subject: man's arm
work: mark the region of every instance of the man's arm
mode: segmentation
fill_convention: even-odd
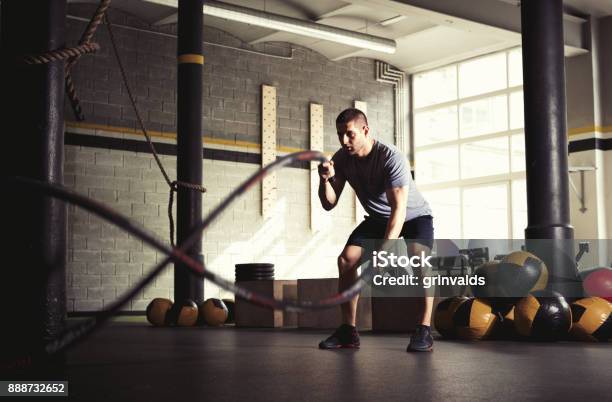
[[[338,178],[337,176],[332,176],[331,178],[325,179],[321,176],[320,179],[318,193],[322,206],[326,211],[333,209],[336,205],[345,185],[346,180]]]
[[[409,186],[403,186],[401,187],[394,187],[386,190],[387,199],[391,208],[391,213],[387,225],[385,235],[385,239],[397,239],[401,232],[405,220]]]
[[[335,172],[334,161],[330,161],[324,162],[318,165],[318,171],[320,179],[318,194],[319,198],[324,209],[328,211],[335,207],[345,184],[346,180],[338,177]]]

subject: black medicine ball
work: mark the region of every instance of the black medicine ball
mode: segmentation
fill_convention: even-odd
[[[568,333],[572,324],[572,317],[571,310],[567,302],[563,296],[556,292],[545,290],[532,292],[532,293],[519,301],[516,305],[514,313],[514,321],[515,327],[519,335],[535,340],[544,341],[552,341],[560,339]]]
[[[548,269],[542,260],[536,256],[528,252],[522,251],[515,251],[504,257],[497,269],[496,282],[496,287],[501,297],[520,298],[525,297],[531,292],[545,289],[548,283]]]
[[[496,261],[489,261],[474,270],[474,276],[484,279],[484,286],[475,285],[471,286],[472,292],[476,298],[486,300],[492,307],[494,312],[499,315],[503,316],[509,312],[512,308],[517,299],[516,298],[504,297],[499,285],[502,280],[499,274],[500,262]]]

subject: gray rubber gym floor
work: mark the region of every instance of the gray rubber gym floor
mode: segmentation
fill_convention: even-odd
[[[589,401],[610,400],[612,388],[612,344],[592,344],[565,342],[543,344],[509,341],[467,342],[436,340],[434,353],[409,354],[405,352],[408,336],[404,335],[362,333],[362,347],[358,350],[321,351],[317,347],[318,341],[328,334],[322,331],[219,328],[154,328],[139,322],[114,322],[68,353],[68,374],[70,399],[88,401],[260,401],[282,400],[335,401],[456,401]]]

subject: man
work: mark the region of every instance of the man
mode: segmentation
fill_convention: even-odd
[[[361,262],[367,239],[397,239],[401,236],[407,239],[418,239],[419,244],[409,244],[409,254],[431,249],[433,242],[433,220],[429,206],[417,189],[408,168],[406,158],[395,147],[384,144],[372,138],[369,132],[367,117],[359,109],[349,108],[340,113],[336,121],[337,134],[342,148],[336,152],[331,161],[320,164],[318,168],[320,179],[318,194],[324,210],[330,210],[335,207],[347,180],[355,191],[362,205],[369,216],[353,231],[338,259],[339,279],[339,291],[345,290],[357,280],[357,269]],[[329,337],[318,345],[323,349],[348,348],[357,348],[360,344],[356,323],[357,297],[341,306],[343,324]],[[416,330],[410,340],[407,351],[432,351],[433,345],[430,326],[433,302],[433,297],[424,297],[422,314],[418,319]]]

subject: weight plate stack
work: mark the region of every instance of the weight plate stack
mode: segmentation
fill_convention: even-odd
[[[268,263],[248,263],[246,264],[235,264],[235,282],[247,281],[268,280],[274,280],[274,264]]]

